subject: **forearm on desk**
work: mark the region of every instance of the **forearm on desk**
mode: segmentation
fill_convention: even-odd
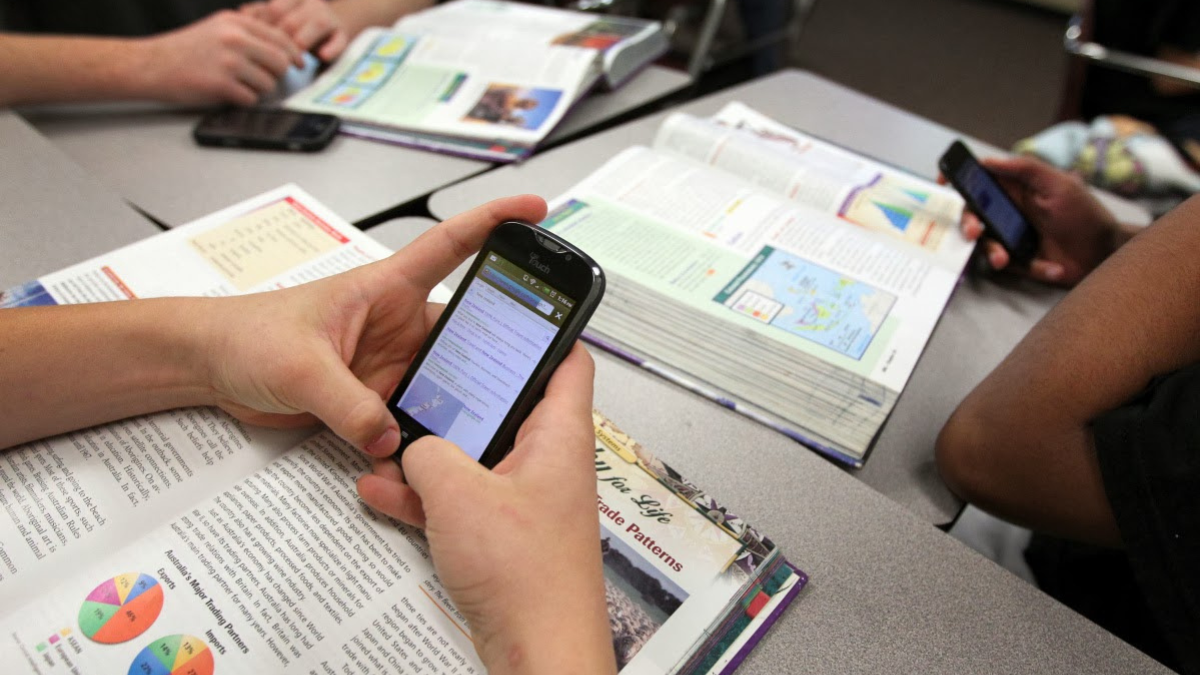
[[[373,26],[389,26],[401,17],[407,14],[432,6],[432,0],[332,0],[331,7],[338,16],[351,39],[364,29]]]
[[[143,57],[143,47],[138,39],[106,38],[75,36],[38,36],[8,33],[0,33],[0,83],[0,106],[88,100],[109,100],[148,97],[138,61]]]
[[[1100,475],[1090,423],[1101,414],[1117,408],[1147,386],[1152,378],[1200,360],[1200,201],[1194,198],[1133,238],[1110,257],[1037,324],[1005,360],[959,406],[938,438],[938,465],[951,488],[974,503],[1005,518],[1039,530],[1083,540],[1116,545],[1119,539]],[[1116,237],[1130,237],[1136,229],[1123,229]]]
[[[213,402],[203,375],[202,350],[205,329],[198,306],[213,300],[172,298],[53,307],[23,308],[0,310],[0,408],[5,422],[0,426],[0,448],[137,414]]]

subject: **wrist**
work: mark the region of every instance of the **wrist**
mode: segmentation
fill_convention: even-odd
[[[478,607],[470,624],[477,651],[491,675],[532,675],[544,673],[569,673],[583,675],[611,675],[617,671],[609,619],[603,570],[598,547],[590,543],[600,537],[588,531],[588,544],[572,546],[564,541],[562,545],[587,554],[582,556],[569,556],[556,562],[558,571],[550,575],[537,573],[526,579],[513,579],[502,592],[505,597],[490,596],[485,607]]]
[[[1101,217],[1090,245],[1090,251],[1082,261],[1086,267],[1086,272],[1090,272],[1098,267],[1127,240],[1123,233],[1122,225],[1106,211]]]
[[[159,83],[158,67],[161,59],[159,46],[162,39],[160,35],[146,37],[120,40],[121,44],[111,60],[113,77],[112,90],[122,92],[121,98],[155,100],[162,99],[162,88]]]
[[[1111,225],[1109,231],[1107,255],[1110,255],[1127,243],[1143,228],[1115,221]]]
[[[615,657],[601,581],[599,604],[573,601],[546,608],[543,612],[531,611],[521,613],[527,618],[508,621],[495,632],[482,631],[473,633],[479,655],[491,675],[538,675],[544,673],[570,673],[578,675],[612,675],[616,673]]]
[[[216,400],[211,382],[212,362],[210,355],[218,337],[213,327],[216,323],[212,305],[216,301],[208,298],[164,298],[133,301],[144,307],[135,313],[136,320],[128,322],[127,345],[141,345],[142,360],[149,367],[136,369],[130,375],[136,379],[127,385],[131,391],[142,391],[153,397],[156,409],[161,409],[214,404]]]

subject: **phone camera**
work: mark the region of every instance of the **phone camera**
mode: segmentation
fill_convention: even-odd
[[[572,255],[568,253],[568,254],[565,255],[565,260],[567,261],[571,261],[572,259]]]

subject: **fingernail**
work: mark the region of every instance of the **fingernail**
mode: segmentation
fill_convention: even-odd
[[[374,456],[382,457],[392,453],[397,449],[399,437],[398,429],[394,428],[389,428],[374,441],[367,445],[364,449],[367,454]]]
[[[1051,265],[1046,268],[1045,273],[1048,280],[1055,281],[1059,280],[1065,275],[1065,269],[1060,265]]]
[[[988,257],[990,263],[994,268],[998,268],[1002,266],[1003,262],[1001,255],[997,252],[992,252]]]

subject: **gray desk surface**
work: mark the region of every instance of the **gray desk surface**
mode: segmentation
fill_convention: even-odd
[[[56,270],[160,232],[157,227],[67,157],[14,113],[0,110],[0,242],[0,288],[5,288]]]
[[[962,505],[941,482],[934,465],[933,448],[937,433],[959,401],[988,373],[1062,294],[1033,284],[999,283],[968,279],[957,289],[909,383],[879,437],[863,469],[854,472],[862,481],[909,508],[917,517],[938,525],[953,521]],[[677,108],[698,115],[709,116],[730,100],[743,102],[784,123],[929,178],[935,177],[938,156],[959,133],[808,73],[789,70],[717,93]],[[562,193],[619,151],[633,144],[648,145],[667,111],[638,120],[552,150],[520,165],[505,167],[434,193],[428,206],[435,217],[444,218],[498,196],[532,191],[550,198]],[[743,457],[759,456],[764,447],[778,449],[781,472],[802,448],[778,434],[752,433],[748,429],[730,449]],[[1144,219],[1144,214],[1121,200],[1105,197],[1128,220]],[[966,139],[982,155],[1000,154],[999,150],[982,142]],[[703,417],[723,410],[714,404],[698,409]],[[661,404],[639,391],[630,391],[630,398]],[[680,391],[669,398],[693,396]]]
[[[120,194],[167,226],[178,226],[252,196],[287,183],[295,183],[352,223],[489,168],[487,163],[393,146],[339,135],[326,149],[315,154],[200,147],[192,140],[191,131],[201,114],[195,112],[148,109],[138,111],[88,109],[27,112],[30,122],[64,152]]]
[[[1168,672],[1165,668],[812,453],[801,452],[776,441],[774,433],[727,410],[714,407],[610,355],[592,349],[597,368],[595,405],[627,432],[774,540],[794,563],[810,575],[811,582],[738,672],[743,673],[1014,673],[1018,672],[1123,673]],[[400,248],[434,222],[428,219],[410,218],[380,224],[367,232],[389,247]],[[447,282],[455,285],[465,271],[464,265]],[[731,450],[753,447],[753,455]]]
[[[127,199],[167,225],[176,226],[285,183],[294,182],[351,222],[359,221],[490,168],[489,163],[341,136],[323,151],[312,154],[198,147],[190,134],[200,115],[195,112],[91,106],[74,109],[60,107],[26,113],[29,120],[61,149]],[[551,138],[566,137],[676,91],[689,82],[687,76],[664,68],[652,66],[615,92],[598,93],[581,102]]]
[[[547,143],[553,143],[562,139],[575,136],[619,115],[663,98],[678,91],[691,84],[692,80],[686,73],[665,67],[651,65],[614,91],[601,91],[590,94],[577,104],[562,122],[548,137]]]

